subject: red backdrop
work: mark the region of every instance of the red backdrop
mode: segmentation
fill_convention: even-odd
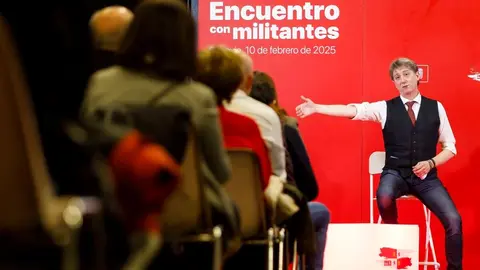
[[[394,97],[397,93],[388,75],[389,64],[395,58],[401,56],[410,57],[423,67],[425,72],[423,82],[420,86],[422,94],[440,100],[446,108],[457,142],[458,156],[440,168],[440,177],[450,192],[463,218],[465,247],[464,254],[465,269],[478,269],[475,256],[480,250],[480,231],[475,228],[479,223],[480,207],[474,196],[480,196],[480,172],[473,167],[480,155],[479,127],[476,123],[478,111],[477,103],[480,97],[480,75],[475,78],[475,72],[480,70],[480,1],[474,0],[441,1],[437,0],[416,0],[396,1],[374,0],[334,0],[316,5],[325,5],[326,14],[321,11],[318,20],[308,20],[308,16],[298,20],[287,16],[282,20],[260,20],[247,17],[227,20],[226,10],[218,7],[216,11],[210,8],[211,0],[201,0],[198,7],[199,43],[201,48],[215,44],[224,44],[249,51],[254,61],[254,68],[272,74],[278,88],[280,102],[292,115],[303,94],[316,102],[329,104],[379,100]],[[332,211],[332,222],[337,223],[369,222],[368,156],[374,151],[383,149],[380,125],[372,123],[364,123],[322,116],[312,116],[300,121],[300,128],[308,149],[321,190],[317,200],[324,202]],[[284,39],[244,39],[234,27],[249,27],[267,22],[282,27],[325,27],[317,30],[318,38],[304,39],[300,36]],[[420,224],[422,240],[424,238],[423,214],[420,202],[410,201],[398,203],[401,223]],[[444,269],[444,234],[440,223],[434,217],[432,228],[438,257]],[[274,6],[271,1],[261,0],[236,1],[224,0],[223,6]],[[296,5],[302,6],[306,3],[298,0],[284,0],[281,6]],[[279,54],[277,47],[284,48],[298,48],[297,52]],[[272,9],[277,18],[287,14],[278,6]],[[339,36],[329,35],[337,30],[329,27],[337,27]],[[214,29],[222,29],[224,33],[212,33]],[[423,244],[421,240],[421,255],[423,259]]]

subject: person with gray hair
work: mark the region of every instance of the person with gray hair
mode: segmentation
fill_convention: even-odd
[[[114,56],[121,43],[134,15],[130,10],[122,6],[109,6],[95,12],[91,17],[89,24],[93,37],[95,53],[94,59],[95,65],[95,70],[106,68],[114,64]]]
[[[239,88],[234,94],[230,103],[224,105],[229,110],[252,118],[256,122],[260,129],[262,137],[266,144],[268,149],[272,167],[272,173],[277,176],[283,179],[287,177],[286,171],[285,150],[283,145],[282,126],[279,117],[273,109],[267,105],[260,102],[249,96],[251,91],[254,77],[253,68],[253,63],[252,58],[240,49],[233,49],[234,52],[238,53],[242,60],[242,65],[243,79]]]
[[[352,120],[371,121],[381,124],[386,155],[385,165],[376,194],[378,208],[381,216],[385,223],[392,224],[398,223],[396,199],[402,196],[411,194],[416,197],[439,218],[445,230],[445,242],[448,270],[461,270],[463,253],[462,219],[451,197],[437,175],[437,167],[444,164],[456,155],[456,141],[444,107],[440,102],[421,95],[418,87],[420,78],[419,69],[415,62],[407,58],[398,58],[391,63],[389,71],[390,78],[401,95],[387,101],[369,102],[345,105],[324,105],[316,104],[311,100],[302,96],[304,103],[296,107],[297,115],[302,118],[306,117],[315,113],[326,115],[350,118]],[[437,143],[442,144],[442,151],[437,154]]]

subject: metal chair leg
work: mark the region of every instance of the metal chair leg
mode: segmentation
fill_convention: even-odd
[[[299,258],[298,259],[297,248],[297,240],[294,240],[293,251],[293,263],[292,261],[293,265],[292,270],[298,270]]]
[[[305,270],[306,268],[306,257],[303,253],[300,257],[301,257],[301,266],[300,270]]]
[[[69,243],[67,244],[63,247],[62,268],[64,270],[76,270],[80,269],[79,264],[80,263],[79,256],[79,234],[80,232],[77,228],[76,230],[72,230],[72,232],[70,236]]]
[[[275,233],[273,228],[270,228],[268,231],[268,247],[267,252],[268,256],[267,263],[267,269],[269,270],[273,270],[274,268],[274,243]]]
[[[285,259],[284,255],[285,251],[285,247],[286,239],[285,241],[286,236],[286,232],[285,228],[281,228],[279,232],[279,240],[278,247],[279,245],[278,254],[278,269],[280,270],[284,270],[284,265]]]
[[[216,226],[217,227],[214,227],[212,232],[213,240],[213,266],[213,270],[221,270],[222,268],[222,230],[220,227]]]

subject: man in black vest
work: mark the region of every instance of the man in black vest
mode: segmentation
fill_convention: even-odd
[[[440,102],[420,95],[418,87],[420,77],[418,67],[412,60],[405,58],[399,58],[392,62],[390,69],[390,77],[401,95],[388,101],[343,105],[324,105],[316,104],[309,99],[302,96],[304,103],[296,107],[297,115],[302,118],[315,113],[348,118],[355,120],[379,122],[382,126],[384,143],[386,154],[385,166],[381,175],[380,183],[376,194],[379,211],[385,223],[394,224],[398,223],[397,214],[396,199],[404,195],[411,194],[418,198],[438,217],[445,229],[446,237],[446,254],[448,265],[448,270],[457,270],[462,269],[463,242],[462,237],[462,221],[456,207],[447,191],[437,176],[437,167],[445,163],[456,155],[455,139],[444,108]],[[436,147],[437,143],[441,143],[443,150],[437,154]]]

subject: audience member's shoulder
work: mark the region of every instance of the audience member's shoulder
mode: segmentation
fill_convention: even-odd
[[[230,124],[235,126],[238,127],[237,132],[248,133],[252,132],[252,130],[259,130],[256,122],[251,118],[241,114],[234,112],[226,110],[225,109],[224,114],[226,114],[226,119],[229,123]]]
[[[118,78],[118,77],[121,73],[125,73],[126,71],[122,68],[118,66],[113,66],[107,68],[101,69],[92,74],[91,78],[90,76],[90,81],[93,82],[102,80],[106,80],[114,78]]]
[[[264,114],[268,116],[278,118],[278,116],[274,109],[267,105],[251,97],[249,97],[258,109],[262,111],[262,114]]]
[[[227,111],[230,116],[231,119],[238,123],[242,125],[242,127],[249,126],[253,125],[256,126],[256,122],[252,119],[246,116],[235,112]]]
[[[285,133],[299,133],[298,129],[297,128],[287,124],[286,125],[285,123],[284,128]]]
[[[297,119],[290,116],[286,116],[285,119],[285,123],[286,125],[296,129],[298,128],[298,123]]]
[[[199,101],[202,100],[212,101],[215,102],[216,98],[216,96],[213,90],[209,87],[201,83],[194,81],[193,81],[186,84],[186,88],[188,88],[188,92],[189,91],[193,92],[191,94],[195,96]]]
[[[259,128],[256,122],[252,119],[246,116],[240,115],[242,117],[241,124],[242,128],[246,131],[250,132],[253,130],[258,130],[259,133]]]
[[[188,83],[188,86],[193,89],[198,93],[208,96],[215,96],[215,95],[212,89],[204,84],[194,81],[192,81]]]

